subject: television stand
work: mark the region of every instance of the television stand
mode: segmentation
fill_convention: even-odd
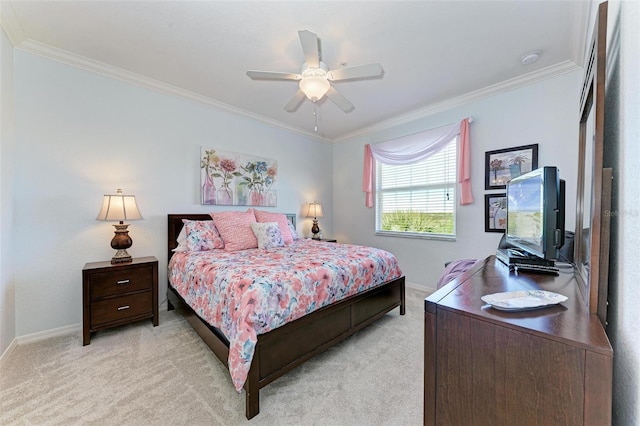
[[[516,249],[502,248],[496,250],[496,257],[503,263],[508,266],[519,265],[532,265],[550,267],[554,267],[556,263],[552,260],[548,260],[527,254],[523,251]]]

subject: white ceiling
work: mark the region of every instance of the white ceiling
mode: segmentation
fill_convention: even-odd
[[[589,1],[479,1],[279,1],[2,1],[2,25],[14,45],[19,48],[159,90],[185,96],[323,139],[336,141],[385,126],[415,118],[456,102],[524,84],[582,66]],[[376,62],[382,63],[384,75],[381,79],[335,82],[334,86],[356,106],[352,112],[346,114],[325,98],[318,103],[318,131],[314,133],[314,106],[306,100],[295,113],[286,112],[283,108],[297,90],[296,81],[253,81],[244,74],[250,69],[299,73],[304,60],[297,32],[300,28],[315,32],[321,40],[322,59],[330,69]],[[543,53],[538,61],[530,65],[520,64],[521,55],[533,50]]]

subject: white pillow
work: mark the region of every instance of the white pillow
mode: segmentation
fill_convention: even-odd
[[[284,246],[285,244],[280,228],[277,222],[251,222],[251,227],[258,241],[258,249],[265,249]]]
[[[176,240],[178,244],[177,247],[172,250],[174,252],[185,252],[189,250],[187,250],[186,241],[186,226],[183,226]]]
[[[293,223],[288,220],[287,219],[287,223],[291,233],[293,240],[293,241],[297,241],[300,238],[293,224]]]

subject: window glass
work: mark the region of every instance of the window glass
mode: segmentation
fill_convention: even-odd
[[[423,161],[407,165],[388,165],[377,162],[376,177],[376,233],[412,237],[424,237],[451,238],[455,237],[456,175],[456,138],[453,138],[442,150]]]

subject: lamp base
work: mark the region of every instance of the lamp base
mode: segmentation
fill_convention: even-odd
[[[122,221],[118,224],[114,224],[115,230],[115,234],[111,242],[111,247],[117,250],[116,255],[112,258],[111,262],[112,264],[132,262],[132,258],[126,250],[132,246],[132,240],[128,234],[128,224],[124,224]]]
[[[120,249],[122,250],[117,250],[116,254],[114,256],[111,260],[111,264],[125,263],[132,262],[132,258],[125,249]]]
[[[318,222],[316,218],[313,219],[313,224],[311,229],[312,235],[313,233],[312,239],[316,239],[317,240],[321,239],[320,234],[320,229],[318,225]]]

